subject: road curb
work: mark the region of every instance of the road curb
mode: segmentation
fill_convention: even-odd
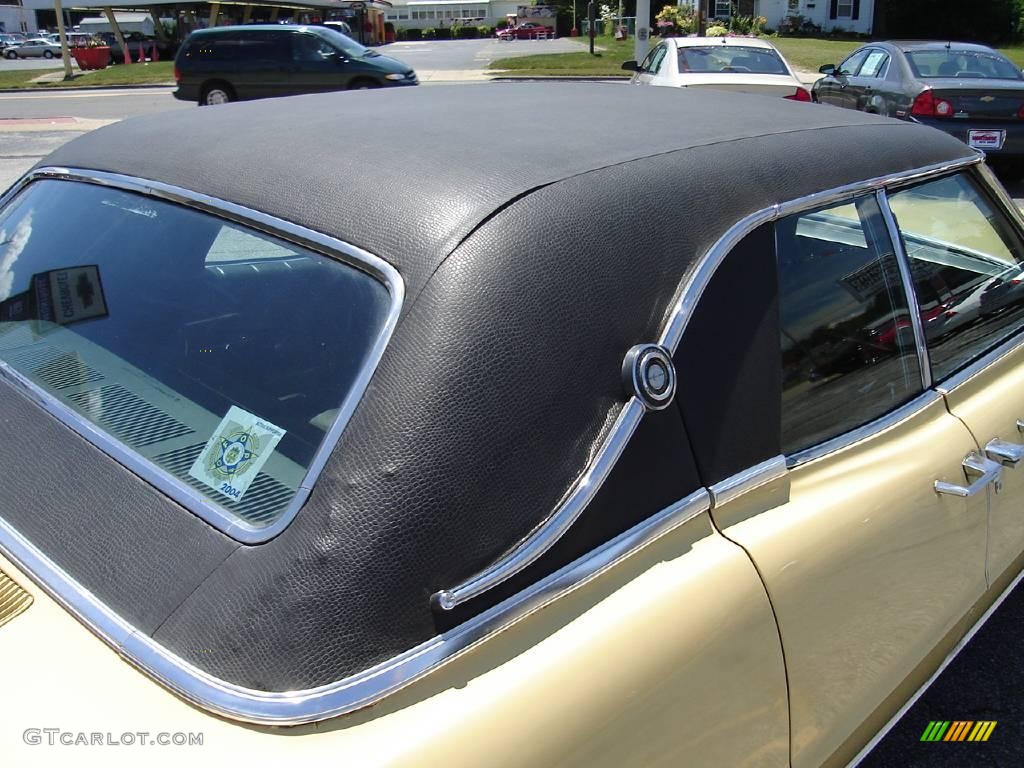
[[[101,91],[135,89],[139,90],[175,87],[177,83],[169,82],[168,83],[148,84],[102,85],[91,85],[72,87],[43,87],[21,88],[0,88],[0,94],[37,93],[54,93],[88,91]]]

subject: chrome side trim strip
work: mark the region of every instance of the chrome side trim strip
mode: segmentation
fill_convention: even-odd
[[[922,388],[926,390],[932,386],[932,375],[927,341],[918,303],[909,261],[897,223],[888,202],[888,197],[885,189],[881,189],[876,192],[876,198],[894,250],[907,300],[915,341],[916,352],[920,369]]]
[[[868,194],[896,182],[910,182],[982,162],[983,157],[979,154],[954,161],[871,179],[803,197],[754,212],[732,226],[687,273],[676,292],[657,344],[674,354],[692,315],[707,285],[726,256],[739,241],[756,228],[777,218],[842,200],[858,194]],[[492,565],[462,583],[435,593],[430,600],[437,607],[446,611],[501,583],[533,562],[566,533],[596,493],[616,461],[602,461],[610,447],[614,450],[616,459],[635,430],[642,412],[624,420],[623,415],[635,406],[633,397],[583,475],[556,511],[527,537]]]
[[[934,390],[927,390],[912,400],[877,419],[847,432],[832,439],[787,456],[787,467],[792,468],[845,448],[869,437],[895,426],[941,398],[940,394]]]
[[[1024,571],[1021,571],[958,643],[954,647],[931,676],[923,684],[848,764],[846,768],[856,768],[883,739],[924,694],[953,661],[1024,578]]]
[[[555,512],[519,544],[495,563],[475,576],[453,588],[439,591],[432,596],[432,602],[441,610],[449,610],[481,594],[519,572],[535,561],[556,543],[575,522],[596,494],[614,466],[638,426],[646,408],[638,397],[632,396],[620,413],[611,429],[608,437],[586,471],[566,500]]]
[[[709,488],[712,501],[712,508],[717,508],[736,499],[745,494],[773,481],[786,476],[788,469],[785,456],[780,455],[760,463],[713,485]]]
[[[326,719],[366,707],[405,687],[483,641],[597,577],[652,542],[710,509],[710,495],[702,488],[551,575],[453,629],[379,665],[345,679],[316,688],[285,692],[266,692],[242,687],[213,677],[167,650],[119,617],[2,519],[0,523],[0,550],[55,599],[130,662],[191,703],[225,717],[258,724],[293,725]]]
[[[949,394],[958,387],[983,371],[989,366],[995,363],[1024,343],[1024,334],[1012,336],[967,366],[961,369],[938,384],[933,388],[937,392],[944,395]]]
[[[247,544],[263,543],[278,535],[294,518],[305,502],[367,387],[397,324],[404,300],[404,281],[396,269],[385,261],[355,246],[297,225],[242,206],[174,186],[138,178],[91,170],[45,167],[30,172],[19,180],[0,200],[0,209],[26,186],[35,180],[52,179],[94,184],[150,196],[192,208],[296,244],[363,271],[383,283],[392,298],[388,316],[334,421],[321,442],[294,497],[282,514],[270,525],[263,527],[252,526],[174,476],[143,458],[128,446],[100,429],[0,360],[0,374],[17,385],[50,413],[114,459],[234,539]]]

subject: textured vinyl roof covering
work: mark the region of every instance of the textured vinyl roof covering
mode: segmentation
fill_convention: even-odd
[[[756,138],[777,135],[794,154],[805,152],[810,132],[835,131],[828,143],[839,150],[822,157],[821,189],[874,176],[871,158],[878,150],[914,144],[918,163],[922,155],[940,161],[970,154],[969,148],[938,131],[848,110],[710,90],[628,87],[605,84],[524,83],[401,88],[272,99],[133,118],[85,135],[61,147],[40,164],[105,170],[169,183],[266,212],[350,242],[392,262],[404,276],[410,296],[414,296],[442,259],[495,211],[534,189],[603,167],[700,146],[718,146],[730,172],[709,165],[705,176],[691,180],[709,192],[743,183],[744,156],[754,159],[762,150]],[[795,192],[815,191],[815,179],[787,179],[783,172],[777,180],[780,199]],[[872,141],[844,141],[844,128],[870,125]]]

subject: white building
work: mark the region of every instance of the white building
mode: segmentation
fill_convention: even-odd
[[[385,20],[394,24],[396,28],[417,28],[483,25],[492,27],[501,21],[505,21],[509,15],[515,16],[523,3],[492,0],[485,2],[473,2],[469,0],[391,0],[393,8],[386,13]]]
[[[37,31],[35,13],[19,4],[16,0],[5,3],[0,0],[0,33],[5,32],[9,33],[18,32],[29,34]]]
[[[789,18],[799,16],[826,31],[840,29],[850,32],[870,34],[873,26],[875,0],[734,0],[679,0],[678,5],[703,8],[709,18],[728,19],[734,4],[737,14],[744,16],[762,16],[766,18],[768,29],[778,29],[785,26]]]

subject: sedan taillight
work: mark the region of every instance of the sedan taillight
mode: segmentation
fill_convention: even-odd
[[[919,94],[915,99],[912,106],[911,113],[913,115],[933,117],[952,117],[954,110],[952,105],[949,101],[940,98],[936,98],[930,89],[926,89]]]
[[[809,102],[812,100],[809,92],[805,89],[801,87],[798,87],[793,94],[784,97],[785,99],[803,102]]]
[[[176,82],[180,81],[181,77],[179,69],[175,66],[174,65],[173,72],[173,76]]]
[[[1021,119],[1024,119],[1024,104],[1022,104],[1017,113],[1017,117]]]

